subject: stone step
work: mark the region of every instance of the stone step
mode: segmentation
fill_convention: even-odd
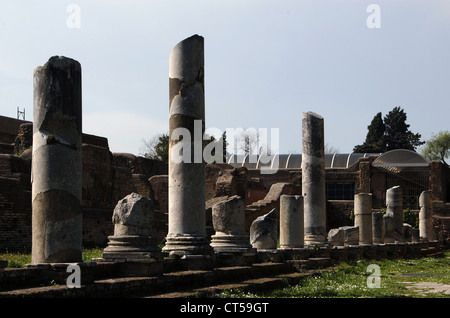
[[[57,297],[61,298],[68,297],[74,298],[81,297],[111,297],[130,297],[130,295],[134,295],[154,293],[168,293],[183,289],[187,286],[190,288],[201,288],[228,283],[238,282],[247,279],[259,279],[276,275],[293,273],[293,268],[289,264],[281,263],[263,263],[250,266],[219,268],[209,271],[202,271],[196,270],[165,273],[159,276],[151,277],[133,277],[113,278],[97,280],[91,283],[82,284],[80,288],[70,288],[65,285],[47,286],[36,286],[32,287],[26,286],[19,288],[0,291],[0,298],[9,298],[13,297],[30,298],[42,297],[44,298]]]
[[[311,258],[303,260],[288,260],[287,263],[294,267],[297,271],[302,272],[306,270],[310,270],[314,269],[325,268],[332,266],[332,262],[331,258],[321,257],[319,258]]]
[[[208,297],[212,297],[228,290],[239,290],[243,292],[249,292],[264,291],[284,288],[293,285],[297,284],[304,278],[318,275],[321,273],[311,271],[302,273],[298,272],[278,275],[272,277],[268,277],[245,280],[241,282],[223,284],[181,291],[141,296],[143,298],[187,298]]]

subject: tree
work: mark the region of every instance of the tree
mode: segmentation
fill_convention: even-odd
[[[445,160],[447,158],[450,156],[450,131],[442,131],[437,134],[432,134],[432,138],[427,141],[425,147],[422,152],[423,156],[431,161],[436,160],[441,162],[448,166]]]
[[[144,150],[143,157],[147,158],[164,161],[164,162],[168,162],[169,142],[169,134],[164,133],[154,137],[154,138],[149,141],[143,140],[144,146]]]
[[[425,143],[425,142],[420,141],[421,135],[412,133],[409,129],[410,125],[406,123],[407,116],[405,112],[399,107],[395,107],[392,111],[387,114],[384,119],[385,129],[385,141],[386,151],[397,149],[402,149],[415,150],[419,146]]]
[[[385,129],[385,125],[383,121],[381,112],[379,112],[372,120],[370,125],[368,127],[368,131],[365,142],[361,145],[355,146],[353,151],[356,153],[379,153],[385,151],[384,139]]]
[[[425,142],[420,141],[421,135],[412,133],[409,129],[410,125],[406,123],[407,118],[406,114],[401,107],[396,107],[391,111],[382,120],[382,116],[381,112],[376,115],[368,127],[368,131],[365,142],[361,145],[355,146],[353,151],[359,153],[376,153],[388,151],[396,149],[406,149],[415,151],[416,148]]]

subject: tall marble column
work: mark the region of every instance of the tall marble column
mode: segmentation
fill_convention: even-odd
[[[326,230],[326,205],[325,182],[324,145],[324,121],[321,116],[312,112],[304,112],[302,116],[302,140],[303,144],[302,149],[302,189],[304,200],[304,236],[305,245],[325,244],[327,235]]]
[[[419,198],[419,204],[420,208],[419,217],[419,236],[421,240],[428,241],[433,241],[434,239],[433,221],[432,212],[432,195],[431,190],[427,190],[422,192]]]
[[[81,65],[76,61],[67,57],[54,56],[43,66],[37,67],[34,72],[34,106],[32,180],[32,263],[61,263],[81,261],[82,237],[82,126]]]
[[[386,215],[392,215],[394,240],[397,242],[404,242],[403,219],[403,215],[402,190],[400,186],[395,186],[390,188],[386,192],[386,207],[387,205]]]
[[[359,244],[366,244],[370,245],[373,244],[372,219],[372,193],[359,193],[354,196],[354,206],[355,226],[359,226]]]
[[[303,197],[299,195],[282,195],[280,198],[280,248],[284,249],[299,248],[304,247],[304,224],[303,201]]]
[[[169,223],[168,233],[163,251],[168,252],[172,255],[207,255],[212,254],[213,250],[206,237],[205,204],[205,164],[203,158],[203,144],[202,139],[205,127],[204,69],[204,40],[202,36],[195,35],[182,41],[175,46],[170,54],[169,69],[169,99],[170,103],[169,134],[169,211],[168,219]]]

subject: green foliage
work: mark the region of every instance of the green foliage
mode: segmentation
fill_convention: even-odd
[[[442,131],[437,134],[432,134],[432,138],[427,141],[425,147],[422,152],[423,156],[431,161],[440,161],[448,166],[445,160],[447,158],[450,156],[450,131]]]
[[[414,212],[412,212],[409,208],[403,212],[403,222],[406,223],[410,224],[413,228],[419,228],[419,223],[418,214]]]
[[[298,284],[269,292],[256,292],[250,293],[235,289],[222,292],[215,296],[223,298],[259,298],[263,297],[268,298],[357,298],[389,298],[410,297],[449,298],[444,292],[425,290],[414,287],[416,283],[432,283],[450,285],[450,252],[446,252],[443,258],[431,258],[384,260],[364,260],[350,264],[342,263],[331,271],[323,272],[319,275],[305,277]],[[367,283],[371,272],[367,270],[370,264],[377,264],[380,269],[380,288],[370,288]]]
[[[169,150],[169,135],[165,133],[159,135],[154,137],[153,139],[149,141],[143,140],[144,146],[144,151],[143,156],[146,158],[164,161],[164,162],[168,162]]]
[[[396,149],[401,149],[414,150],[425,142],[420,141],[421,135],[412,133],[409,129],[410,125],[406,124],[407,116],[403,109],[400,107],[396,107],[391,111],[382,120],[382,116],[381,112],[376,115],[368,127],[368,131],[365,142],[361,145],[358,145],[354,147],[353,151],[357,153],[375,153],[384,152]]]
[[[368,132],[364,144],[362,145],[355,146],[353,151],[356,153],[380,153],[385,151],[384,140],[385,129],[385,125],[382,118],[382,114],[380,111],[373,119],[371,123],[368,127]]]
[[[9,261],[7,267],[16,268],[20,268],[27,264],[31,264],[31,254],[27,253],[13,252],[9,252],[7,249],[4,253],[0,253],[0,259]],[[95,258],[99,258],[102,256],[103,250],[102,248],[92,248],[88,249],[82,249],[82,262],[88,262]]]

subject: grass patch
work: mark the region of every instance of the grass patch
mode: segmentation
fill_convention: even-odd
[[[31,263],[31,254],[27,253],[13,252],[8,252],[7,249],[4,253],[0,253],[0,260],[8,260],[8,267],[17,268],[25,267],[23,266]],[[103,252],[103,248],[87,248],[82,250],[82,261],[85,262],[92,261],[93,258],[100,258]]]
[[[226,291],[215,296],[222,298],[296,298],[388,298],[410,297],[450,298],[450,294],[445,294],[445,288],[436,292],[431,288],[426,290],[413,287],[426,282],[450,287],[450,252],[446,252],[444,258],[431,258],[388,260],[367,260],[359,261],[353,264],[342,263],[332,271],[323,273],[314,277],[304,278],[299,284],[274,291],[257,293],[246,293],[239,290]],[[379,265],[379,285],[375,285],[374,271],[367,271],[370,264]]]

